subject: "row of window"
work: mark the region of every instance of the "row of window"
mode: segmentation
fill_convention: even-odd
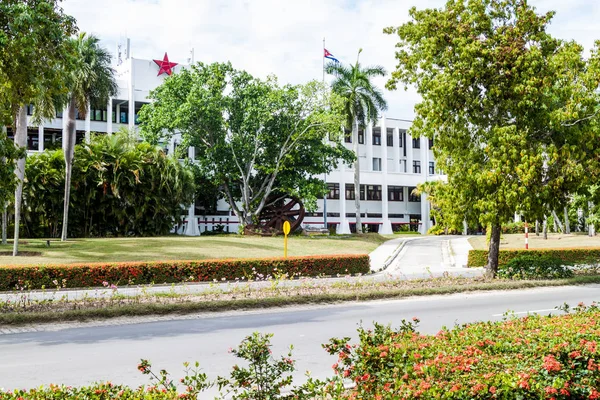
[[[374,157],[372,160],[373,171],[382,171],[382,162],[381,158]],[[421,174],[421,161],[417,160],[413,160],[413,173],[417,174]],[[429,175],[435,175],[435,162],[429,162]],[[406,160],[400,160],[401,166],[404,166],[404,172],[406,172]]]
[[[372,144],[374,145],[381,146],[381,128],[373,128],[372,133]],[[394,128],[387,128],[386,137],[386,144],[389,148],[394,146]],[[398,147],[403,147],[404,138],[407,130],[399,130],[398,141]],[[365,144],[365,133],[364,129],[358,129],[358,144]],[[352,132],[349,130],[345,130],[344,138],[346,143],[352,143]],[[412,138],[412,148],[416,149],[420,149],[421,145],[420,138]],[[428,141],[428,145],[429,149],[433,149],[434,142],[431,137]]]
[[[107,109],[90,109],[90,120],[93,121],[103,122],[107,122],[108,114]],[[116,111],[112,111],[112,122],[115,123],[128,124],[129,117],[129,113],[127,109],[122,109],[121,107],[118,117],[119,117],[117,122],[117,115]],[[27,106],[27,115],[33,115],[33,105],[31,104]],[[83,116],[76,110],[76,120],[84,120]],[[139,124],[138,115],[139,109],[137,109],[135,115],[135,125]],[[56,111],[56,118],[63,118],[63,112],[61,111]]]
[[[360,200],[378,201],[382,200],[382,185],[360,185]],[[388,188],[388,201],[404,201],[404,186],[390,186]],[[328,190],[327,199],[335,200],[340,198],[340,187],[339,183],[328,183]],[[355,185],[346,183],[345,186],[345,196],[346,200],[355,200]],[[412,194],[416,187],[408,187],[408,202],[420,202],[421,200],[419,195]]]

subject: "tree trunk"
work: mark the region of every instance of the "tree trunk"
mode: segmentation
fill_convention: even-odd
[[[75,103],[74,98],[71,98],[67,106],[67,121],[62,143],[65,161],[65,184],[64,195],[63,218],[61,241],[66,241],[68,232],[68,218],[69,214],[70,192],[72,168],[76,136]]]
[[[2,244],[5,245],[7,244],[7,230],[8,218],[7,211],[7,207],[6,203],[3,207],[2,214]]]
[[[547,219],[548,218],[544,217],[543,226],[543,239],[546,240],[548,238],[547,233]]]
[[[595,234],[595,229],[593,221],[593,204],[592,202],[588,202],[588,207],[589,211],[588,216],[589,214],[588,231],[588,236],[593,237]]]
[[[554,210],[552,213],[554,221],[555,231],[557,231],[556,226],[558,226],[558,231],[559,229],[560,233],[564,233],[564,228],[562,222]]]
[[[356,233],[358,234],[362,233],[361,213],[360,206],[360,171],[359,154],[358,131],[358,120],[355,118],[353,126],[353,147],[356,158],[354,165],[354,190],[355,194],[356,222]]]
[[[564,220],[565,232],[566,234],[570,234],[571,232],[570,228],[570,224],[568,212],[568,208],[566,205],[564,208]]]
[[[499,248],[500,244],[501,228],[500,224],[495,223],[491,227],[491,233],[489,246],[488,257],[488,261],[486,267],[486,275],[491,278],[496,277],[498,270]]]
[[[23,157],[17,160],[15,173],[17,177],[17,186],[15,192],[15,220],[14,233],[13,256],[18,256],[18,251],[19,231],[21,212],[23,186],[25,171],[26,153]],[[15,139],[14,138],[15,144],[18,148],[23,148],[27,149],[27,119],[26,106],[21,106],[19,109],[16,120]]]
[[[538,236],[539,236],[539,222],[537,219],[535,222],[535,235]]]

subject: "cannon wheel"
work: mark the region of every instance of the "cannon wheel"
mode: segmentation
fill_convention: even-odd
[[[300,227],[305,215],[305,209],[302,202],[298,198],[289,196],[276,200],[279,196],[268,198],[267,203],[269,205],[264,207],[260,214],[258,224],[250,228],[258,230],[265,234],[283,234],[283,223],[288,220],[291,227],[290,231],[293,232]]]

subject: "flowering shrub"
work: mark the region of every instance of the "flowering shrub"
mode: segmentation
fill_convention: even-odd
[[[520,319],[471,324],[452,330],[443,330],[434,336],[419,335],[415,330],[418,319],[413,322],[404,321],[398,330],[377,324],[373,330],[359,329],[359,344],[349,344],[349,338],[332,340],[325,348],[330,354],[339,356],[333,367],[337,377],[325,387],[331,398],[340,399],[531,399],[600,399],[600,349],[597,342],[600,337],[600,310],[595,304],[588,308],[580,304],[576,309],[578,313],[558,316],[530,316]],[[344,381],[352,381],[356,385],[350,390],[344,389]]]
[[[24,266],[0,266],[0,290],[9,290],[19,287],[34,289],[55,287],[57,282],[62,282],[65,288],[102,286],[109,282],[114,285],[127,284],[134,284],[194,282],[202,282],[218,280],[252,279],[269,276],[287,274],[288,277],[330,275],[328,276],[369,273],[370,267],[368,255],[329,255],[325,256],[314,256],[279,258],[217,260],[182,261],[102,263]]]
[[[511,259],[525,255],[537,257],[549,256],[561,260],[564,265],[583,264],[594,264],[600,262],[600,248],[588,247],[590,248],[565,248],[543,249],[531,249],[527,250],[523,249],[500,250],[499,255],[499,267],[506,265]],[[470,250],[468,257],[468,267],[482,267],[487,264],[488,250]]]
[[[517,279],[549,279],[568,278],[574,276],[573,271],[566,267],[560,259],[548,256],[534,256],[524,255],[512,259],[498,271],[498,276],[502,278]]]

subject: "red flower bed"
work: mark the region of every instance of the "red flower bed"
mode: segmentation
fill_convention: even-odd
[[[279,258],[183,261],[136,262],[69,264],[24,266],[0,266],[0,290],[10,290],[23,287],[30,289],[52,288],[57,286],[73,288],[103,286],[107,283],[116,285],[131,284],[151,284],[190,282],[203,282],[217,280],[246,280],[263,279],[269,276],[285,274],[289,277],[299,277],[330,276],[364,273],[370,272],[369,255],[329,255],[299,257]]]
[[[334,339],[326,347],[330,354],[338,355],[338,362],[333,366],[337,375],[355,383],[355,387],[349,391],[343,388],[342,379],[333,380],[328,390],[333,398],[352,399],[559,399],[600,399],[600,310],[594,305],[588,309],[580,305],[575,314],[548,317],[532,316],[493,323],[478,323],[464,326],[450,331],[444,329],[434,336],[425,336],[415,332],[413,323],[403,321],[403,328],[395,330],[379,325],[373,330],[359,329],[360,342],[356,345],[349,344],[349,339]]]

